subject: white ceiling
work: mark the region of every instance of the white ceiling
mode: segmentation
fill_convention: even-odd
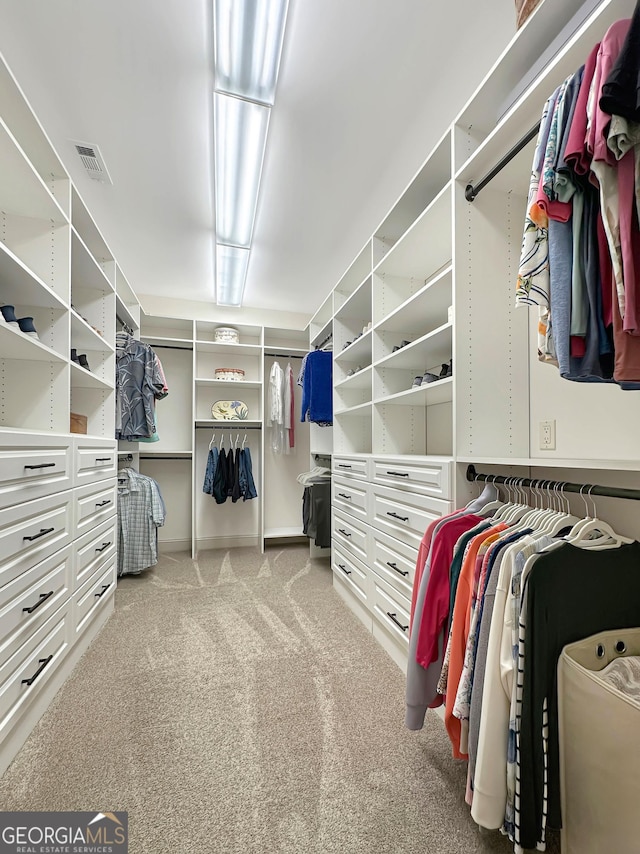
[[[288,26],[269,140],[245,298],[245,306],[312,313],[339,278],[513,34],[516,19],[512,0],[290,0]],[[214,226],[211,193],[211,0],[0,0],[0,47],[136,292],[210,302],[214,299],[212,248]],[[88,179],[74,156],[70,138],[95,143],[101,150],[115,185],[101,185]]]

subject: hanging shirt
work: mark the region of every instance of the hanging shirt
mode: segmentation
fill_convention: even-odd
[[[118,333],[116,337],[116,439],[132,441],[150,437],[156,432],[155,418],[155,400],[164,398],[167,393],[165,379],[158,366],[159,362],[151,347],[124,333]]]
[[[164,525],[165,519],[165,507],[157,483],[152,479],[142,475],[130,468],[118,472],[118,576],[129,574],[136,574],[157,563],[157,527]]]

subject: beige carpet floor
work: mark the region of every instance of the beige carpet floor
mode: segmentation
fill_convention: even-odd
[[[464,802],[465,765],[454,761],[441,720],[430,711],[424,731],[409,733],[403,726],[404,676],[333,590],[328,563],[309,561],[307,546],[294,546],[262,554],[252,549],[207,552],[196,562],[183,555],[163,556],[158,566],[139,577],[122,578],[117,591],[115,614],[95,641],[0,782],[1,809],[129,811],[130,854],[223,854],[410,854],[469,854],[512,850],[498,834],[480,835]]]

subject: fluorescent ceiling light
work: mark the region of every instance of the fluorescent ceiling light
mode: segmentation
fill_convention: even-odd
[[[217,303],[232,306],[240,306],[242,302],[250,253],[249,249],[227,246],[217,244],[216,249]]]
[[[214,93],[215,188],[216,204],[216,241],[220,243],[250,247],[257,204],[269,120],[270,108],[230,96]]]
[[[283,42],[288,0],[214,0],[215,89],[267,104],[273,105]]]

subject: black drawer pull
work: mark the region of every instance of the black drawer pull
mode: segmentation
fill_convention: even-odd
[[[106,506],[112,503],[112,501],[110,500],[105,500],[99,503],[96,503],[96,508],[98,508]]]
[[[111,583],[102,586],[102,588],[101,592],[95,594],[94,593],[95,597],[100,598],[104,595],[111,585]]]
[[[98,547],[94,550],[97,552],[101,552],[111,545],[111,541],[107,541],[109,542],[103,542],[101,546],[102,547]]]
[[[344,565],[338,564],[338,566],[345,574],[350,575],[351,573],[351,571],[346,569]]]
[[[398,620],[395,613],[386,612],[388,617],[404,632],[406,632],[409,628],[409,626],[403,626]]]
[[[45,594],[41,594],[38,602],[32,606],[23,608],[22,611],[30,614],[34,612],[38,608],[49,598],[54,594],[53,590]]]
[[[34,470],[46,468],[55,467],[57,463],[53,462],[45,463],[34,465],[25,465],[24,468],[28,470]]]
[[[37,534],[29,536],[24,536],[22,540],[33,541],[54,531],[53,527],[50,528],[42,529]]]
[[[399,569],[396,563],[392,562],[387,562],[387,566],[388,566],[403,576],[408,576],[410,572],[406,571],[403,571]]]
[[[349,533],[343,529],[338,529],[339,533],[340,533],[347,537],[351,537],[352,535],[353,534]]]
[[[394,512],[390,512],[388,510],[386,515],[390,515],[389,516],[397,519],[404,522],[408,522],[409,521],[409,517],[403,517],[399,515]]]
[[[387,475],[395,476],[400,477],[409,477],[409,473],[404,472],[392,471],[386,471]]]
[[[111,461],[112,458],[110,457],[104,457],[102,458],[96,458],[95,461],[96,463],[103,462],[107,462]]]
[[[338,493],[339,497],[341,497],[348,500],[351,500],[351,495],[350,495],[343,493]]]
[[[347,469],[351,469],[352,467],[352,465],[348,464],[338,464],[338,467]]]
[[[40,666],[33,676],[28,679],[23,679],[21,684],[25,684],[30,687],[35,681],[39,677],[46,667],[51,661],[53,659],[53,655],[49,655],[47,658],[41,659],[39,661]]]

